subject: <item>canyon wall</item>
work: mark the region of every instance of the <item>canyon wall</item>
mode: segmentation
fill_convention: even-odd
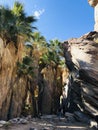
[[[69,96],[68,98],[70,103],[69,110],[71,111],[75,111],[79,110],[93,117],[93,116],[98,115],[98,33],[94,31],[95,32],[91,32],[79,38],[74,38],[64,42],[63,46],[64,48],[64,53],[66,61],[66,65],[67,65],[70,71],[69,82]]]

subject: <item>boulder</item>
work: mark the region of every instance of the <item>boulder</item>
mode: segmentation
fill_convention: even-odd
[[[19,118],[14,118],[10,120],[9,119],[9,123],[14,124],[27,124],[28,123],[27,119],[21,118],[17,117]]]
[[[31,128],[28,130],[38,130],[35,128]]]
[[[9,123],[7,121],[1,120],[0,121],[0,127],[7,126]]]
[[[65,116],[67,120],[67,122],[73,123],[71,122],[76,122],[75,117],[74,119],[74,114],[72,113],[67,112],[66,111]]]
[[[88,125],[89,121],[89,117],[83,113],[78,111],[75,111],[74,114],[75,119],[80,122],[87,123]]]

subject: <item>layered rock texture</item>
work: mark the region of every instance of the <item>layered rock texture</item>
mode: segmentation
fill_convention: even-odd
[[[90,5],[90,6],[94,7],[94,15],[95,21],[94,30],[97,31],[98,31],[98,0],[88,0],[88,2]]]
[[[68,99],[70,103],[69,108],[70,111],[75,111],[79,110],[86,113],[91,116],[93,116],[98,115],[98,33],[94,31],[95,32],[91,32],[79,38],[74,38],[64,42],[63,47],[64,45],[64,53],[66,61],[66,63],[70,71],[69,80],[69,89],[68,93],[69,93]]]

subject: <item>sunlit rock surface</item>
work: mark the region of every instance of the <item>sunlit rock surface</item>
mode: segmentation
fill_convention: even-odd
[[[98,115],[98,33],[96,32],[91,32],[79,38],[74,38],[64,42],[64,53],[66,61],[66,63],[70,71],[69,81],[69,97],[70,105],[69,107],[70,111],[75,111],[80,110],[85,112],[88,114],[93,116]]]
[[[91,6],[95,7],[98,3],[98,0],[88,0],[88,2]]]
[[[90,5],[90,6],[94,7],[94,17],[95,21],[94,30],[97,31],[98,31],[98,0],[88,0],[88,2]]]

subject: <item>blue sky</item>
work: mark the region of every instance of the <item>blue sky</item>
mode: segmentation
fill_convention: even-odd
[[[35,24],[35,25],[38,29],[39,32],[48,40],[54,39],[58,39],[61,41],[62,41],[75,37],[79,37],[86,33],[87,33],[93,30],[94,22],[94,9],[91,7],[89,5],[87,1],[88,0],[18,0],[18,1],[23,3],[24,4],[25,12],[29,15],[35,15],[38,20]],[[10,7],[12,7],[15,0],[0,0],[0,4],[7,5]]]

